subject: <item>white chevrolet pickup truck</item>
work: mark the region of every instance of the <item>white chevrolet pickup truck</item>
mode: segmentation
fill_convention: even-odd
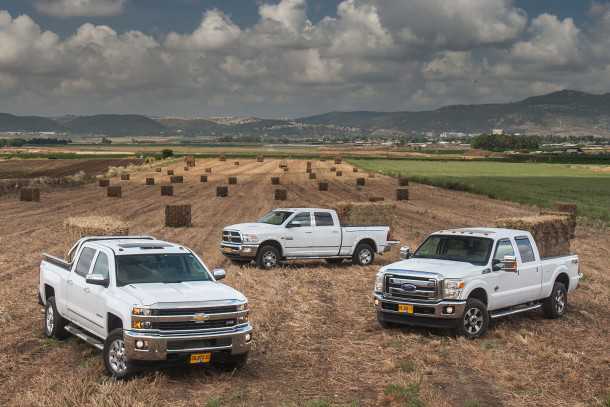
[[[376,276],[373,295],[379,323],[383,327],[400,324],[450,328],[468,338],[477,338],[485,333],[492,319],[541,308],[548,318],[559,318],[567,311],[567,294],[577,288],[581,276],[578,256],[572,255],[541,259],[536,243],[527,231],[491,228],[466,229],[444,230],[431,234],[412,255],[407,247],[401,249],[402,261],[383,267]]]
[[[279,208],[269,212],[256,222],[231,225],[224,228],[220,245],[221,253],[236,263],[255,261],[259,267],[269,269],[276,267],[281,260],[323,259],[332,264],[338,264],[349,258],[353,263],[364,266],[372,263],[376,253],[382,254],[400,242],[390,240],[390,226],[372,226],[341,225],[335,210],[314,208]]]
[[[72,248],[67,261],[45,254],[40,269],[39,300],[45,307],[44,331],[47,337],[64,338],[70,333],[84,340],[102,351],[106,369],[115,378],[125,378],[136,372],[145,362],[162,361],[195,364],[213,363],[227,367],[239,367],[246,362],[251,343],[252,328],[248,320],[248,303],[243,294],[217,281],[225,277],[225,271],[217,268],[211,272],[195,253],[183,246],[157,240],[151,237],[120,237],[91,237],[80,239]]]

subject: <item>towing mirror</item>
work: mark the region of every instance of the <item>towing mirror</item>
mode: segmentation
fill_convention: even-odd
[[[109,283],[109,279],[106,277],[100,274],[88,274],[86,278],[86,282],[87,284],[96,285],[107,287],[108,287]]]
[[[511,272],[515,273],[518,272],[517,262],[515,256],[504,256],[502,261],[501,263],[501,267],[502,271],[507,272]]]
[[[226,272],[225,270],[220,268],[217,268],[212,271],[212,272],[214,279],[218,281],[224,279],[226,276]]]
[[[411,250],[409,246],[404,246],[400,248],[400,258],[403,259],[409,259],[412,255]]]

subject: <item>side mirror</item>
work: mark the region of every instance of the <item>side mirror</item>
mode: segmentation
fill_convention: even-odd
[[[218,281],[224,279],[226,276],[226,272],[225,270],[220,268],[217,268],[212,271],[212,272],[214,279]]]
[[[502,261],[501,262],[501,270],[505,272],[511,272],[515,273],[518,272],[517,262],[515,256],[504,256]]]
[[[400,248],[400,258],[403,259],[409,259],[412,255],[411,250],[409,246],[404,246]]]
[[[109,279],[106,277],[100,274],[88,274],[86,278],[86,282],[87,284],[96,285],[107,287],[108,287],[109,283]]]

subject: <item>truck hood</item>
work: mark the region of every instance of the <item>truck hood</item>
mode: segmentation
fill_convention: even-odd
[[[404,260],[382,267],[381,271],[397,270],[406,272],[411,271],[426,272],[439,274],[446,278],[463,278],[469,275],[476,274],[480,274],[488,266],[480,266],[469,263],[446,260],[415,258]]]
[[[270,233],[276,231],[280,228],[284,227],[280,225],[274,225],[262,223],[239,223],[241,224],[236,224],[225,227],[224,230],[233,230],[238,231],[242,233],[248,233],[259,234]]]
[[[127,285],[121,288],[126,293],[138,299],[140,305],[149,305],[161,303],[181,303],[204,302],[235,300],[241,302],[246,301],[246,297],[235,289],[221,283],[206,281],[201,282],[163,283],[144,283]]]

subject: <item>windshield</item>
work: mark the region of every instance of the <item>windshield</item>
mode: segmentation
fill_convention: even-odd
[[[460,236],[454,236],[432,235],[418,248],[413,257],[418,258],[438,259],[472,263],[478,265],[483,265],[487,264],[492,248],[493,240],[487,238]]]
[[[264,223],[274,225],[281,225],[294,213],[289,211],[271,211],[258,220],[258,223]]]
[[[195,256],[191,254],[146,254],[144,255],[130,255],[116,256],[117,271],[116,272],[117,286],[140,283],[175,283],[191,281],[212,281],[210,275],[203,265],[199,262]]]

